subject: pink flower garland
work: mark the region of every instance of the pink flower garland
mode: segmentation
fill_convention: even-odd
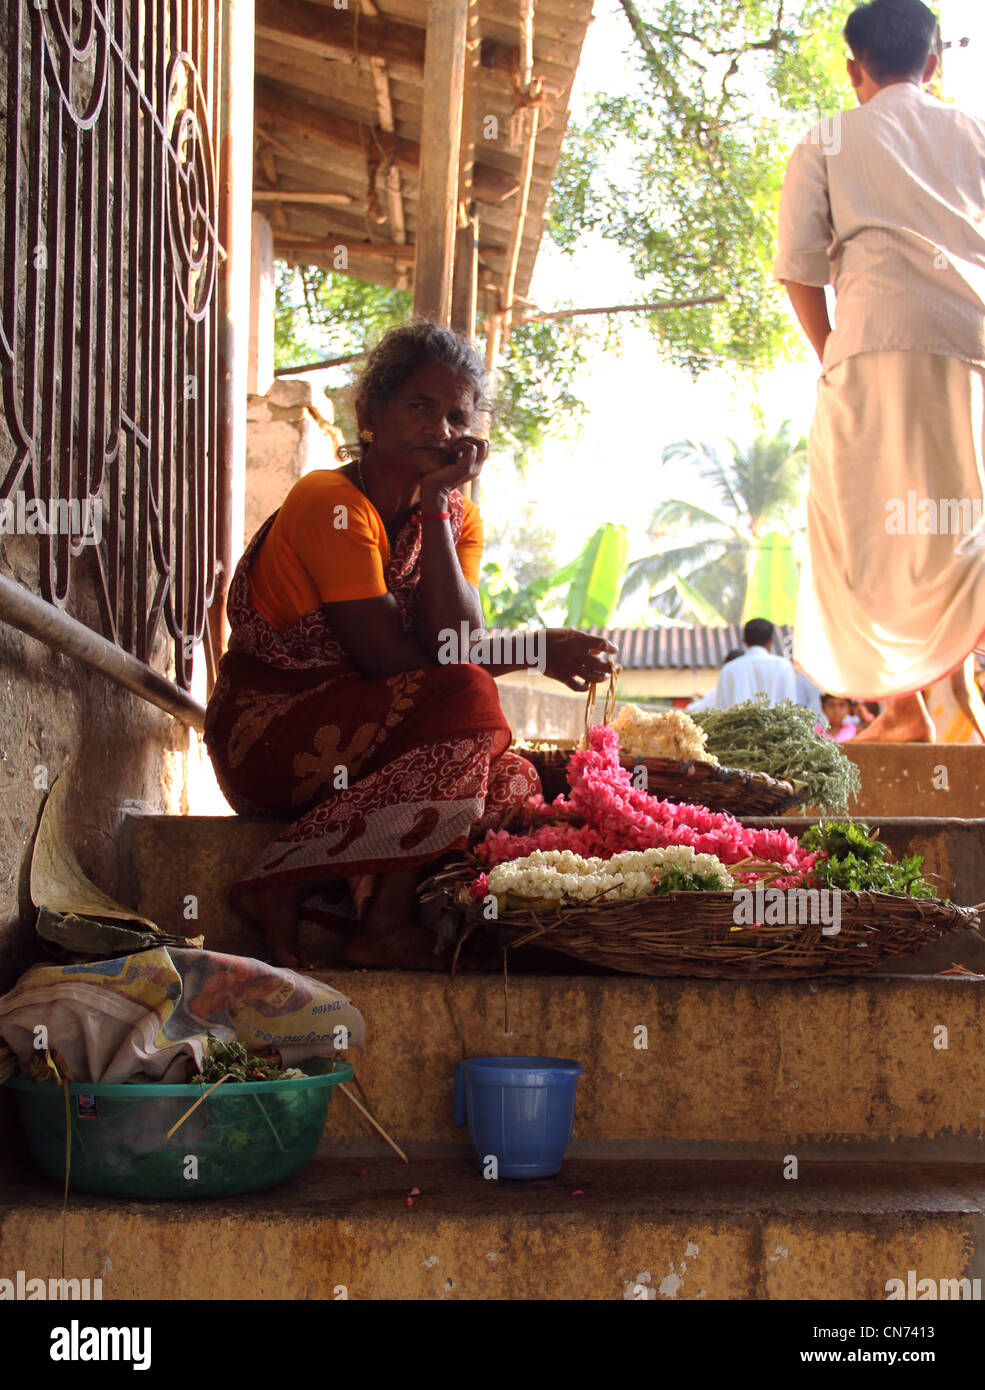
[[[589,729],[590,748],[573,754],[568,767],[570,798],[558,797],[550,808],[542,797],[529,798],[525,807],[530,833],[514,835],[502,830],[491,830],[475,851],[487,868],[541,850],[570,850],[584,857],[606,857],[629,850],[685,845],[700,853],[715,854],[727,866],[748,858],[769,861],[790,870],[790,875],[773,881],[778,888],[802,884],[821,854],[802,850],[796,838],[781,830],[745,828],[729,813],[714,812],[705,807],[660,800],[633,786],[630,772],[619,764],[619,737],[610,727],[600,725]],[[535,821],[546,813],[572,814],[584,820],[583,826],[549,824],[537,826]]]

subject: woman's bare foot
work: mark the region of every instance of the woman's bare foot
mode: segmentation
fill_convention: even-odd
[[[298,911],[304,886],[296,884],[281,884],[255,889],[232,899],[234,907],[253,924],[263,931],[269,956],[273,964],[292,969],[304,968],[299,955],[298,937],[299,933]]]
[[[860,731],[851,742],[856,743],[867,741],[932,743],[936,741],[936,728],[928,713],[922,694],[918,693],[887,702],[886,709],[871,722],[868,727]]]
[[[411,921],[399,923],[379,924],[371,928],[368,923],[359,926],[350,939],[346,954],[346,964],[354,968],[398,969],[437,972],[448,971],[448,960],[434,952],[435,938],[433,933]]]
[[[443,971],[448,969],[448,961],[434,952],[435,935],[419,923],[416,914],[416,889],[421,870],[413,869],[382,876],[365,916],[351,936],[345,962],[352,967],[387,968],[428,971]]]

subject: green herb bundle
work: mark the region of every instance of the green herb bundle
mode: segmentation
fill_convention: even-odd
[[[249,1054],[239,1041],[223,1042],[207,1031],[206,1054],[200,1072],[191,1078],[192,1082],[215,1083],[227,1075],[231,1081],[249,1082],[287,1079],[304,1076],[303,1072],[296,1068],[285,1069],[274,1061]]]
[[[811,875],[812,882],[819,886],[854,891],[871,891],[921,898],[936,897],[936,890],[923,877],[923,856],[913,854],[892,862],[886,848],[862,821],[821,822],[799,836],[801,847],[809,851],[822,850],[828,857],[816,863]]]
[[[702,711],[693,716],[707,734],[707,750],[715,755],[724,766],[763,772],[774,778],[784,778],[803,785],[803,804],[831,811],[847,811],[850,797],[856,795],[861,787],[857,766],[846,757],[839,744],[816,733],[815,727],[818,717],[813,711],[787,700],[772,706],[764,695],[726,709]]]

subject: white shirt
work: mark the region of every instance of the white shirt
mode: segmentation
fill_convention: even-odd
[[[743,655],[729,662],[722,668],[717,686],[710,692],[687,707],[688,712],[701,709],[718,708],[724,709],[754,698],[761,692],[766,694],[771,704],[787,699],[796,703],[798,698],[797,675],[791,663],[783,658],[772,654],[759,645],[746,649]]]
[[[791,154],[781,198],[775,279],[817,286],[833,283],[837,294],[836,324],[824,351],[825,372],[850,356],[869,351],[914,350],[985,364],[985,122],[931,97],[913,83],[902,82],[881,89],[869,102],[814,126]]]

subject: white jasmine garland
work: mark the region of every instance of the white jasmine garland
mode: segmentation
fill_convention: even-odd
[[[732,889],[734,881],[716,855],[697,854],[686,845],[620,853],[607,860],[596,858],[585,859],[570,851],[539,851],[520,859],[504,861],[488,873],[488,891],[498,897],[507,894],[523,897],[558,901],[627,900],[651,895],[657,882],[672,868],[702,879],[716,875],[724,891]]]

